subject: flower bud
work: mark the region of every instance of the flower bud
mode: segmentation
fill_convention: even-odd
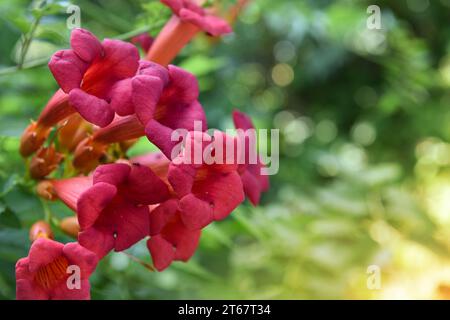
[[[36,122],[32,122],[25,130],[21,137],[20,146],[20,152],[23,157],[28,157],[42,146],[45,141],[51,130],[51,127],[45,127],[40,125]]]
[[[20,148],[20,152],[23,157],[27,157],[38,150],[44,143],[51,131],[52,127],[72,114],[76,112],[70,105],[68,102],[68,96],[60,88],[48,102],[46,106],[41,113],[37,121],[38,122],[32,122],[25,130],[21,138]]]
[[[49,224],[42,220],[40,220],[33,224],[31,228],[30,227],[29,237],[31,242],[33,242],[39,238],[43,238],[54,239],[53,233]]]
[[[87,173],[93,170],[99,163],[101,158],[106,152],[108,146],[102,143],[98,143],[94,141],[92,137],[88,137],[80,142],[75,150],[74,155],[73,164],[76,169],[83,173]]]
[[[48,147],[41,147],[36,154],[32,159],[30,165],[30,174],[32,178],[37,179],[41,179],[49,174],[58,167],[59,163],[64,159],[63,155],[57,152],[53,146]]]
[[[60,223],[60,228],[65,234],[74,238],[77,238],[78,234],[80,230],[80,227],[76,216],[72,216],[70,217],[64,218]]]
[[[54,189],[52,182],[47,180],[42,180],[37,184],[36,189],[37,194],[42,198],[46,200],[52,201],[57,199],[57,196]]]
[[[81,141],[86,138],[92,126],[87,122],[78,114],[74,114],[70,116],[58,131],[58,140],[61,147],[66,150],[70,152],[74,150]]]

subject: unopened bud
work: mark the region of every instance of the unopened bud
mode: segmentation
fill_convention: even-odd
[[[74,238],[77,238],[78,234],[80,231],[80,227],[76,216],[72,216],[70,217],[64,218],[60,223],[60,228],[65,234]]]
[[[33,224],[31,228],[30,227],[29,237],[31,242],[33,242],[39,238],[45,238],[52,239],[54,238],[53,233],[49,224],[42,220],[40,220]]]
[[[84,173],[88,173],[98,166],[100,159],[105,153],[108,146],[101,143],[97,143],[93,141],[92,137],[88,137],[79,143],[79,144],[75,150],[74,155],[73,164],[75,168]]]
[[[64,159],[63,155],[57,152],[53,146],[48,147],[44,147],[38,150],[36,154],[32,159],[30,165],[30,174],[32,178],[37,179],[41,179],[49,174],[58,167],[59,163]]]
[[[51,130],[51,127],[44,127],[40,125],[39,126],[36,122],[32,122],[25,130],[21,137],[20,146],[20,152],[23,157],[28,157],[41,147],[45,141]]]
[[[54,189],[52,182],[47,180],[42,180],[37,184],[36,189],[37,194],[41,197],[46,200],[52,201],[57,199],[57,196]]]
[[[73,151],[82,140],[86,138],[92,126],[87,122],[77,113],[70,116],[64,123],[58,131],[58,140],[61,147],[69,151]]]

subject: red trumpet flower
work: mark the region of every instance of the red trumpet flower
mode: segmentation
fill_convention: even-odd
[[[161,204],[153,210],[150,215],[150,233],[151,238],[147,241],[147,246],[151,254],[154,266],[158,271],[162,271],[170,265],[174,260],[183,261],[187,261],[194,253],[197,247],[201,233],[201,229],[191,230],[184,225],[181,219],[182,214],[179,210],[179,202],[175,199],[171,199]]]
[[[147,244],[156,268],[161,271],[167,267],[174,260],[187,261],[193,254],[198,244],[201,229],[213,221],[224,219],[245,199],[241,179],[237,171],[237,156],[233,156],[232,161],[226,161],[227,155],[222,153],[219,147],[223,147],[231,138],[218,131],[214,135],[214,140],[204,132],[192,132],[187,135],[186,149],[170,163],[154,155],[139,158],[142,162],[150,166],[160,167],[166,165],[168,170],[160,170],[167,173],[167,180],[172,190],[172,198],[162,203],[150,212],[150,239]],[[209,153],[221,163],[213,163],[207,158],[201,158],[200,163],[196,163],[195,149],[200,150],[202,156]]]
[[[139,64],[139,53],[136,47],[129,43],[117,40],[105,39],[102,43],[92,34],[88,31],[83,29],[73,29],[71,36],[71,49],[56,52],[49,63],[49,67],[56,80],[64,92],[68,94],[70,105],[76,109],[84,119],[96,125],[103,127],[109,124],[113,120],[115,112],[121,114],[121,106],[130,88],[130,78],[136,74]]]
[[[45,238],[39,238],[32,243],[28,257],[20,259],[16,265],[16,299],[21,300],[86,300],[90,299],[90,288],[89,277],[96,267],[98,260],[97,256],[77,243],[62,244],[58,242]],[[70,278],[72,270],[79,270],[79,274],[74,274],[80,278],[75,280],[79,283],[72,283]]]
[[[224,20],[215,16],[207,10],[201,7],[191,0],[161,0],[162,3],[166,5],[172,10],[173,16],[160,32],[147,54],[147,59],[166,66],[170,63],[187,43],[198,33],[203,31],[212,36],[217,36],[232,32],[231,26]]]
[[[77,202],[77,213],[80,229],[79,240],[80,244],[96,253],[101,258],[111,250],[120,251],[125,250],[148,235],[149,205],[159,203],[169,198],[167,186],[149,168],[142,166],[117,163],[99,166],[95,171],[93,177],[93,185],[81,194]]]
[[[142,75],[134,78],[132,83],[133,89],[133,100],[136,115],[141,122],[145,127],[145,132],[149,140],[161,149],[161,151],[170,159],[173,148],[180,141],[173,141],[172,136],[173,131],[177,129],[183,129],[186,131],[194,131],[197,121],[202,131],[207,129],[206,118],[202,105],[198,102],[199,89],[197,80],[194,75],[176,66],[170,65],[167,70],[154,63],[148,62],[143,62],[141,68]],[[159,79],[151,75],[158,73]],[[158,90],[157,88],[158,84],[164,85]],[[158,82],[161,78],[163,82]]]

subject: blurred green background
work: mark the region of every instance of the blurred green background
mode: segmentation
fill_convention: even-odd
[[[258,128],[280,128],[280,171],[271,178],[271,188],[257,209],[244,202],[226,221],[211,224],[204,232],[199,249],[189,263],[175,263],[162,273],[152,273],[122,253],[113,253],[101,262],[91,281],[93,299],[175,299],[179,298],[250,299],[323,299],[450,298],[450,30],[449,26],[450,0],[353,1],[349,0],[253,0],[234,23],[234,33],[219,42],[205,36],[197,37],[174,62],[198,76],[201,88],[200,99],[206,111],[210,126],[223,129],[232,128],[231,110],[238,108],[252,115]],[[68,1],[49,1],[41,8],[37,2],[0,0],[0,299],[15,298],[14,264],[28,253],[28,227],[48,211],[58,218],[71,213],[60,203],[44,203],[33,193],[33,183],[24,177],[25,163],[18,153],[20,135],[31,119],[35,119],[57,86],[46,64],[52,53],[68,46],[69,31],[66,26]],[[94,1],[71,1],[81,8],[81,25],[100,37],[118,37],[124,39],[145,29],[155,36],[171,13],[157,2],[144,0],[98,0]],[[369,30],[366,25],[368,5],[381,7],[381,30]],[[372,264],[380,268],[381,286],[375,290],[366,284],[372,279],[368,269]],[[151,261],[143,241],[127,252],[147,262]],[[130,150],[130,156],[145,152],[149,145],[144,139]],[[30,39],[27,54],[21,57],[21,38]],[[71,241],[56,230],[58,240]]]

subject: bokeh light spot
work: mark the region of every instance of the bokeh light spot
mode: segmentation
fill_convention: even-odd
[[[284,63],[280,63],[275,66],[272,70],[272,78],[275,84],[279,86],[284,87],[290,84],[294,79],[294,71],[290,65]]]

